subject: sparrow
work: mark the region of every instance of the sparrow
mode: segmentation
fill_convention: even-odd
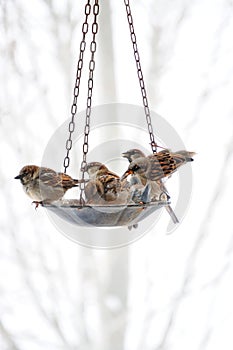
[[[128,189],[128,182],[124,180],[122,182],[119,176],[115,173],[111,171],[103,164],[99,162],[92,162],[88,163],[84,169],[89,175],[89,180],[85,187],[84,191],[86,199],[88,204],[106,204],[106,202],[113,202],[110,204],[123,204],[127,203],[128,198],[129,194]]]
[[[159,183],[155,181],[151,181],[150,179],[147,179],[136,172],[137,173],[131,173],[130,184],[133,185],[138,183],[139,184],[143,184],[145,187],[148,182],[150,185],[150,189],[151,201],[160,200],[166,201],[170,198],[168,194],[168,193],[163,190],[161,190],[161,187]],[[130,163],[138,159],[144,158],[148,158],[146,156],[141,150],[137,149],[132,149],[128,151],[123,153],[122,154],[123,157],[127,158]]]
[[[166,149],[163,150],[155,154],[150,155],[146,157],[141,150],[133,149],[123,153],[123,157],[125,157],[129,160],[130,164],[127,171],[123,175],[121,179],[124,180],[129,174],[133,174],[137,176],[140,180],[142,184],[150,183],[151,185],[152,201],[159,199],[168,201],[170,197],[166,188],[163,182],[164,178],[169,176],[177,170],[181,166],[188,162],[193,161],[193,157],[195,154],[195,152],[189,152],[185,150],[178,151],[173,153]],[[171,217],[173,222],[178,223],[179,221],[170,205],[166,205],[165,207]],[[159,193],[159,198],[156,197]]]
[[[179,167],[189,162],[193,161],[193,157],[195,154],[195,152],[190,152],[183,150],[176,152],[172,152],[167,149],[159,152],[152,155],[137,158],[131,161],[129,165],[128,169],[121,178],[123,181],[129,174],[137,174],[140,178],[141,182],[145,185],[148,180],[154,181],[158,181],[173,174]]]
[[[33,203],[35,203],[37,208],[39,204],[48,203],[59,200],[63,197],[67,190],[71,189],[73,187],[77,187],[81,180],[74,179],[68,175],[61,172],[57,172],[52,169],[44,167],[40,167],[35,165],[25,165],[20,171],[19,175],[16,176],[15,179],[19,179],[22,185],[25,192],[29,197],[33,199]]]

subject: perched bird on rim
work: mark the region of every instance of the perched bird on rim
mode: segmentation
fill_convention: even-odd
[[[121,179],[124,180],[127,176],[131,174],[138,175],[141,181],[145,186],[147,180],[156,181],[160,180],[171,175],[181,166],[189,162],[193,161],[193,157],[195,154],[195,152],[190,152],[183,150],[176,152],[172,152],[167,149],[163,150],[163,151],[147,156],[135,158],[130,163],[127,171],[123,175]]]
[[[127,180],[121,181],[120,177],[115,173],[111,171],[103,164],[99,162],[92,162],[87,164],[84,170],[88,173],[90,179],[85,187],[85,195],[88,203],[99,204],[103,204],[107,201],[108,202],[114,202],[114,204],[126,204],[129,195],[128,188],[128,184]]]
[[[49,203],[60,200],[64,195],[66,191],[74,187],[77,187],[81,180],[74,179],[68,175],[61,172],[57,172],[52,169],[44,167],[40,167],[35,165],[26,165],[21,169],[19,174],[14,178],[20,180],[24,190],[27,195],[31,198],[38,208],[38,204]]]
[[[163,182],[164,178],[171,176],[178,168],[188,162],[193,161],[193,157],[195,154],[195,152],[190,152],[183,150],[176,152],[170,152],[167,148],[155,154],[150,155],[146,157],[141,150],[133,149],[123,153],[123,156],[127,158],[130,163],[127,171],[123,175],[121,179],[124,180],[130,174],[137,176],[140,180],[142,184],[150,183],[152,185],[151,194],[152,192],[151,200],[162,199],[157,197],[160,192],[166,197],[164,200],[168,200],[170,198],[167,190]],[[170,205],[168,205],[164,208],[166,208],[174,223],[178,223],[179,221]]]
[[[149,182],[150,186],[150,195],[151,201],[158,200],[167,200],[170,198],[167,192],[164,188],[162,190],[160,185],[158,182],[147,179],[143,176],[142,175],[135,172],[136,173],[131,173],[131,177],[130,182],[131,185],[138,184],[136,183],[143,184],[145,187]],[[123,153],[122,152],[123,157],[127,158],[130,163],[142,158],[147,158],[146,156],[141,150],[137,149],[132,149],[128,151]]]

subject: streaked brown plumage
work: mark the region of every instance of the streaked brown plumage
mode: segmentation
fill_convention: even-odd
[[[136,173],[131,173],[131,175],[130,184],[133,185],[137,183],[141,184],[145,186],[147,185],[145,184],[150,184],[150,197],[151,201],[158,200],[165,200],[169,199],[167,193],[164,193],[164,188],[162,191],[160,185],[157,181],[153,181],[149,179],[145,178],[144,173],[140,173],[134,172]],[[130,164],[138,159],[144,158],[147,158],[143,152],[141,150],[137,149],[131,149],[128,151],[123,153],[122,155],[129,160]]]
[[[181,166],[188,162],[193,161],[194,152],[189,152],[184,150],[176,152],[171,152],[167,149],[162,151],[155,154],[144,157],[140,157],[135,159],[130,163],[127,171],[123,175],[121,179],[124,180],[128,175],[132,174],[136,174],[140,177],[141,181],[145,186],[147,180],[156,181],[160,180],[171,175]]]
[[[77,187],[80,181],[73,178],[66,174],[59,172],[57,172],[52,169],[44,167],[40,167],[35,165],[27,165],[21,169],[19,174],[14,178],[20,180],[24,190],[27,195],[38,205],[42,202],[50,203],[58,200],[62,198],[67,191],[73,187]]]
[[[162,194],[164,196],[164,200],[168,200],[170,198],[163,182],[164,178],[171,176],[178,168],[188,162],[193,161],[192,157],[196,154],[194,152],[190,152],[183,150],[176,152],[171,152],[167,149],[161,151],[155,154],[145,156],[142,151],[136,149],[132,149],[122,154],[129,160],[130,164],[127,171],[123,175],[121,179],[125,179],[130,174],[132,174],[140,180],[142,184],[151,183],[151,199],[152,201],[160,199]],[[178,223],[179,221],[170,205],[167,205],[166,208],[174,223]]]
[[[119,176],[113,172],[108,169],[105,165],[99,162],[92,162],[88,163],[85,169],[87,172],[90,178],[89,182],[85,185],[85,193],[86,199],[88,204],[98,204],[100,205],[106,202],[114,202],[114,204],[126,204],[128,196],[127,184],[127,180],[121,181]]]

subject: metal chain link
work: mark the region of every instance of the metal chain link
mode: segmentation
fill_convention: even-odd
[[[89,69],[88,88],[87,99],[86,116],[84,132],[83,153],[83,159],[81,165],[82,176],[82,180],[80,184],[80,204],[84,204],[83,194],[85,187],[85,176],[87,161],[87,155],[89,146],[88,141],[90,130],[90,121],[92,101],[93,87],[93,78],[95,66],[95,54],[97,46],[96,43],[96,37],[98,30],[98,26],[97,19],[99,12],[99,1],[95,0],[93,7],[93,13],[94,17],[92,25],[92,35],[93,33],[92,40],[90,46],[91,58],[89,62]]]
[[[141,66],[139,53],[138,50],[136,36],[134,28],[132,15],[131,13],[130,4],[129,0],[124,0],[124,1],[126,8],[127,17],[129,26],[131,39],[133,46],[135,60],[136,62],[137,72],[139,80],[143,102],[144,109],[150,138],[150,142],[153,154],[157,152],[157,148],[158,146],[155,141],[153,130],[150,113],[145,85]]]
[[[71,108],[71,120],[69,124],[68,131],[69,129],[69,136],[66,142],[66,156],[65,156],[63,164],[64,168],[64,173],[66,173],[67,169],[69,166],[70,162],[70,158],[69,154],[71,150],[72,146],[72,135],[75,129],[75,121],[74,123],[75,116],[77,112],[77,99],[79,95],[81,77],[83,65],[83,59],[86,46],[86,35],[88,31],[89,26],[88,21],[88,16],[90,15],[91,9],[90,0],[88,0],[85,6],[85,20],[83,23],[82,28],[82,32],[83,36],[80,44],[80,48],[79,59],[77,64],[77,68],[76,77],[73,95],[74,95],[73,100],[73,102]]]

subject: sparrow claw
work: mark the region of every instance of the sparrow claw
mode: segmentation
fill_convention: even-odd
[[[38,206],[43,204],[43,202],[41,201],[34,201],[31,203],[32,205],[35,204],[35,210],[37,210]]]
[[[131,232],[132,228],[137,229],[138,228],[138,224],[137,223],[129,226],[128,225],[128,230],[130,230]]]

